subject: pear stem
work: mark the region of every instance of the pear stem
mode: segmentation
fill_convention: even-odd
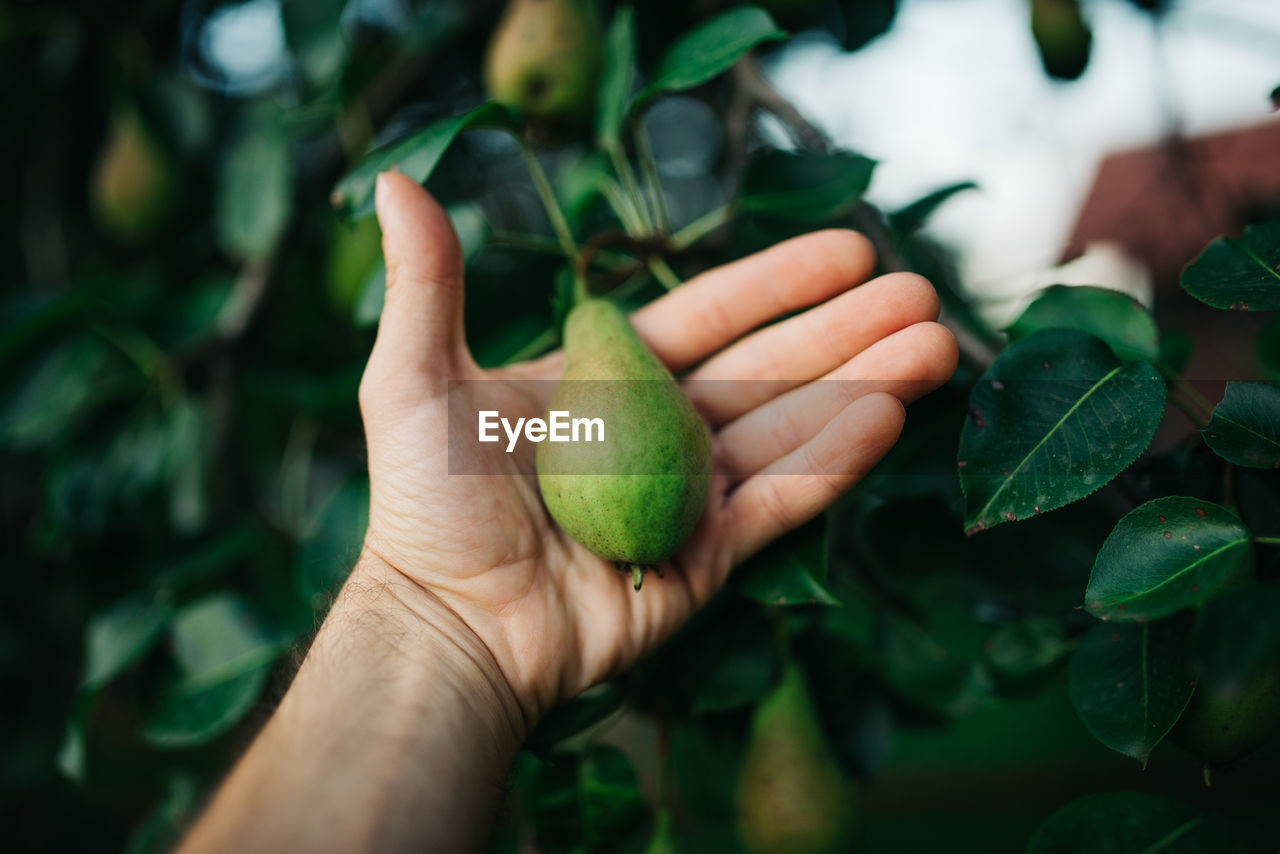
[[[638,181],[624,150],[622,144],[618,142],[609,146],[609,152],[614,168],[617,173],[624,191],[624,197],[628,200],[630,208],[640,225],[642,233],[647,234],[653,232],[653,225],[648,214],[642,193]]]
[[[669,218],[661,187],[660,178],[650,140],[639,117],[635,115],[630,122],[637,155],[648,190],[647,199],[651,207],[653,221],[658,232],[665,235],[670,232]]]
[[[634,589],[638,592],[641,588],[644,576],[644,566],[637,564],[632,564],[630,567],[631,577]]]
[[[670,243],[672,250],[679,251],[685,249],[694,244],[732,219],[736,213],[736,205],[728,204],[707,213],[673,234]]]
[[[544,207],[565,255],[571,259],[577,256],[577,249],[572,233],[545,173],[528,143],[523,137],[516,137],[520,152],[532,179],[537,193]]]
[[[601,192],[628,234],[639,237],[645,235],[645,225],[639,221],[639,215],[626,195],[622,187],[613,178],[606,178],[601,183]]]

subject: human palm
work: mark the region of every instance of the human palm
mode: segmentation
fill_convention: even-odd
[[[851,231],[829,230],[793,239],[749,258],[705,273],[632,315],[633,324],[648,346],[676,373],[711,428],[715,466],[708,505],[692,537],[642,590],[566,535],[547,514],[538,495],[530,444],[518,445],[515,454],[479,454],[470,443],[449,443],[450,430],[473,431],[474,423],[449,423],[460,414],[494,408],[510,419],[543,415],[546,392],[561,371],[561,353],[487,372],[470,357],[462,333],[463,262],[456,237],[443,210],[415,182],[390,172],[379,180],[377,199],[388,272],[383,318],[359,394],[370,448],[371,512],[366,547],[447,605],[489,649],[526,713],[532,717],[632,663],[675,630],[720,588],[734,566],[775,538],[818,514],[866,473],[893,444],[904,422],[903,404],[948,379],[957,360],[954,338],[936,322],[938,301],[928,281],[910,274],[890,274],[863,284],[875,261],[868,241]],[[765,324],[802,309],[809,309],[772,325]]]

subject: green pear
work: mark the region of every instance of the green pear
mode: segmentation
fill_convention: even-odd
[[[593,110],[602,62],[603,35],[593,0],[510,0],[488,46],[484,64],[485,83],[492,99],[516,108],[528,117],[553,122],[580,123],[589,118]]]
[[[848,850],[852,836],[856,795],[854,788],[848,783],[825,740],[801,670],[793,664],[788,664],[781,680],[755,711],[746,754],[737,785],[738,833],[746,849],[754,854],[827,854]]]
[[[335,220],[330,232],[326,268],[326,288],[330,303],[337,312],[345,317],[350,316],[366,282],[382,258],[381,233],[376,217],[365,217],[352,224]]]
[[[1088,63],[1091,49],[1092,36],[1078,0],[1031,0],[1031,29],[1046,73],[1055,78],[1065,80],[1074,80],[1082,75]]]
[[[1209,681],[1201,681],[1172,735],[1173,740],[1199,758],[1214,763],[1234,761],[1258,748],[1280,729],[1280,662],[1273,663],[1243,680],[1233,689],[1224,689]]]
[[[104,229],[122,243],[138,243],[150,236],[168,215],[176,196],[174,169],[166,154],[133,111],[121,111],[112,119],[108,135],[91,176],[90,199],[92,211]]]
[[[548,512],[568,534],[598,556],[630,570],[638,590],[644,568],[669,559],[688,539],[703,512],[709,489],[711,466],[710,440],[705,424],[670,372],[643,344],[621,310],[606,300],[585,299],[567,315],[564,332],[564,373],[550,401],[549,410],[568,412],[572,418],[600,419],[604,426],[600,441],[540,442],[536,455],[538,481]]]

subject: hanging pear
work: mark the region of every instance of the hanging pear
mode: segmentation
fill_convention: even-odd
[[[512,106],[531,118],[561,123],[581,123],[588,119],[593,111],[602,61],[602,31],[593,0],[510,0],[494,32],[485,56],[484,75],[486,86],[493,100]]]
[[[1085,72],[1091,52],[1092,35],[1080,4],[1079,0],[1031,0],[1031,29],[1044,69],[1049,76],[1061,80],[1075,80]]]
[[[705,424],[667,368],[645,347],[621,310],[604,299],[584,299],[568,314],[564,331],[565,370],[548,407],[552,413],[565,411],[573,419],[599,419],[604,428],[581,441],[539,443],[536,455],[538,482],[550,516],[572,537],[596,555],[629,571],[638,590],[645,568],[666,561],[684,544],[697,524],[707,500],[712,462],[709,436]]]
[[[165,218],[175,199],[175,176],[172,164],[138,116],[132,110],[122,110],[112,118],[108,135],[91,176],[90,199],[92,210],[104,229],[122,243],[137,243],[150,236]]]
[[[846,780],[825,739],[800,668],[788,663],[781,681],[756,709],[737,789],[738,833],[746,849],[753,854],[830,854],[847,851],[851,842],[856,792]]]
[[[1274,662],[1242,680],[1232,689],[1225,689],[1208,680],[1202,680],[1171,736],[1174,741],[1194,755],[1208,762],[1216,763],[1232,761],[1254,751],[1280,730],[1280,662]]]

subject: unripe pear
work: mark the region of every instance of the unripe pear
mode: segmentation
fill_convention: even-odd
[[[789,663],[780,682],[757,708],[753,719],[746,756],[739,776],[737,790],[738,834],[750,854],[830,854],[847,851],[852,838],[856,792],[846,780],[825,739],[801,670]]]
[[[1031,0],[1031,29],[1046,73],[1055,78],[1072,81],[1082,75],[1088,63],[1091,49],[1092,35],[1084,17],[1078,0]]]
[[[581,123],[589,118],[594,107],[602,60],[602,29],[592,0],[511,0],[494,32],[485,56],[484,75],[486,86],[492,99],[516,108],[527,117],[558,123]]]
[[[565,369],[548,408],[603,422],[603,441],[540,442],[536,454],[538,481],[548,512],[569,535],[599,557],[630,570],[638,590],[644,567],[659,564],[674,555],[692,533],[703,511],[709,491],[711,452],[707,426],[664,364],[646,348],[621,310],[606,300],[586,299],[573,308],[566,320],[564,332]]]
[[[167,156],[133,112],[122,112],[113,117],[107,138],[91,177],[90,198],[92,209],[103,228],[122,243],[136,243],[148,237],[165,218],[175,197],[175,174]]]
[[[1201,681],[1171,736],[1174,741],[1199,758],[1214,763],[1233,761],[1257,749],[1280,729],[1280,662],[1274,662],[1230,688],[1224,688],[1211,681]]]

